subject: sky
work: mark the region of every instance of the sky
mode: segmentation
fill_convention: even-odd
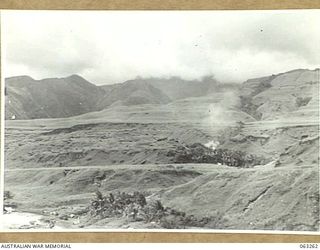
[[[95,11],[6,11],[1,13],[1,38],[3,61],[2,71],[5,77],[28,75],[36,79],[55,77],[64,77],[74,74],[78,74],[95,84],[113,84],[140,77],[159,77],[168,78],[177,76],[187,80],[200,79],[205,76],[212,75],[221,82],[242,82],[248,79],[274,74],[300,68],[318,69],[320,62],[320,10],[298,10],[294,11]]]

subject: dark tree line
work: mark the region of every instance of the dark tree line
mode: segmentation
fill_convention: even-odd
[[[174,162],[177,163],[208,163],[219,164],[236,167],[251,167],[255,165],[264,164],[264,158],[260,157],[250,154],[248,154],[242,151],[225,149],[221,148],[215,150],[208,148],[203,145],[199,143],[196,143],[189,146],[184,147],[180,147],[174,154],[175,155]],[[173,154],[173,152],[170,153]]]

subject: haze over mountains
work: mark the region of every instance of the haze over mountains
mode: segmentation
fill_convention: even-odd
[[[77,75],[61,78],[54,78],[35,80],[28,76],[9,77],[5,79],[6,89],[6,119],[64,118],[74,116],[115,106],[128,106],[146,104],[163,105],[192,97],[208,97],[219,98],[220,93],[227,93],[231,92],[240,97],[240,101],[237,108],[258,120],[274,119],[290,113],[295,116],[300,116],[310,112],[318,112],[319,69],[312,70],[304,69],[299,69],[284,73],[248,80],[242,84],[228,84],[220,83],[211,77],[206,77],[198,81],[187,81],[177,77],[168,79],[156,78],[139,78],[122,83],[110,85],[97,86]],[[228,102],[233,100],[224,100]]]

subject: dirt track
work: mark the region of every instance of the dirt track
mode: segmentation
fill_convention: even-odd
[[[214,171],[218,169],[230,171],[239,171],[236,167],[232,167],[219,165],[215,164],[202,164],[186,163],[181,164],[124,164],[118,165],[96,166],[81,166],[59,167],[53,167],[31,168],[20,168],[6,169],[5,172],[28,171],[40,171],[45,170],[43,171],[60,170],[73,170],[90,169],[113,170],[149,170],[170,169],[174,169],[179,170],[184,169],[195,170],[203,172],[209,172]],[[240,171],[253,171],[257,169],[261,170],[273,167],[271,163],[270,165],[266,166],[256,166],[255,168],[241,169]]]

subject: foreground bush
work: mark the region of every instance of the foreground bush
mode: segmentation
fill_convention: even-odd
[[[101,192],[97,191],[89,209],[90,216],[101,219],[116,217],[124,217],[129,218],[133,221],[142,221],[146,223],[154,223],[164,228],[176,228],[180,229],[194,227],[203,227],[214,219],[212,218],[198,218],[192,215],[186,215],[186,213],[167,207],[164,207],[160,201],[158,200],[147,202],[146,198],[141,192],[136,192],[132,194],[126,193],[119,193],[115,194],[111,193],[105,196],[103,196]]]

